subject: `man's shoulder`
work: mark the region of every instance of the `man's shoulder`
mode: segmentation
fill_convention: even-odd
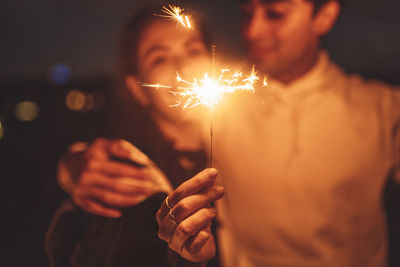
[[[349,101],[356,107],[365,108],[379,108],[379,107],[393,111],[400,110],[400,90],[399,86],[395,86],[379,80],[375,79],[366,79],[361,76],[357,74],[347,74],[346,77],[346,81],[344,90],[344,94]]]
[[[400,89],[399,86],[392,85],[383,81],[376,79],[367,79],[358,74],[347,74],[347,83],[349,87],[357,93],[373,96],[389,94],[395,95],[400,93]]]

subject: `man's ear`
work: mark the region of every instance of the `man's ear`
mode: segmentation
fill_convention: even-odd
[[[336,22],[339,16],[341,10],[341,6],[337,0],[330,0],[322,6],[319,9],[315,15],[313,25],[314,31],[317,35],[322,36],[326,34],[332,29]]]
[[[126,85],[127,87],[133,95],[135,99],[138,103],[144,107],[148,106],[150,101],[149,102],[149,97],[144,93],[143,89],[140,85],[137,78],[135,76],[131,75],[127,75],[125,79]]]

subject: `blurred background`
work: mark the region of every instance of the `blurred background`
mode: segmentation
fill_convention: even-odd
[[[0,266],[47,266],[43,245],[43,238],[54,210],[66,196],[56,184],[56,165],[60,156],[69,144],[75,141],[90,140],[98,135],[103,125],[108,103],[108,96],[116,81],[116,61],[117,39],[121,25],[128,17],[145,4],[157,4],[161,2],[149,0],[40,0],[2,0],[0,11],[0,167],[1,187],[1,232]],[[377,78],[396,85],[400,85],[400,37],[399,33],[400,19],[400,2],[396,0],[346,0],[343,13],[335,29],[325,40],[325,46],[333,59],[349,72],[357,72],[368,78]],[[236,0],[184,0],[178,2],[206,21],[214,37],[219,57],[239,58],[243,56],[239,30],[239,14]],[[392,266],[399,266],[396,262],[400,249],[398,245],[399,233],[400,194],[397,187],[389,185],[385,196],[390,228]]]

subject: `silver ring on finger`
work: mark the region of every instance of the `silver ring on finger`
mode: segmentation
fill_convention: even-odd
[[[170,204],[169,203],[169,196],[167,196],[165,200],[166,204],[170,211],[172,210],[172,208]]]
[[[174,213],[173,215],[172,210],[171,208],[168,214],[170,220],[173,224],[177,225],[176,219]]]

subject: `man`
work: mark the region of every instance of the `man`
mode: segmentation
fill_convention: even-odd
[[[382,200],[383,189],[390,174],[399,181],[400,145],[400,92],[380,82],[366,81],[355,75],[349,76],[333,63],[321,48],[321,38],[331,30],[340,12],[341,6],[339,0],[241,0],[243,37],[248,49],[249,58],[259,70],[269,74],[271,78],[268,87],[259,91],[255,97],[230,102],[230,106],[221,108],[221,120],[214,122],[215,147],[214,152],[215,165],[220,174],[220,182],[226,189],[225,197],[216,204],[220,224],[217,237],[223,266],[339,266],[344,267],[387,266],[387,244],[386,221]],[[160,235],[175,251],[188,258],[181,248],[172,245],[171,240],[177,240],[182,228],[179,223],[174,230],[166,231],[167,221],[162,220],[166,210],[164,203],[159,210],[158,217],[161,231]],[[184,192],[179,188],[180,195],[190,195]],[[197,229],[186,224],[185,229]],[[169,198],[177,198],[174,191]],[[173,206],[170,214],[176,212]]]

